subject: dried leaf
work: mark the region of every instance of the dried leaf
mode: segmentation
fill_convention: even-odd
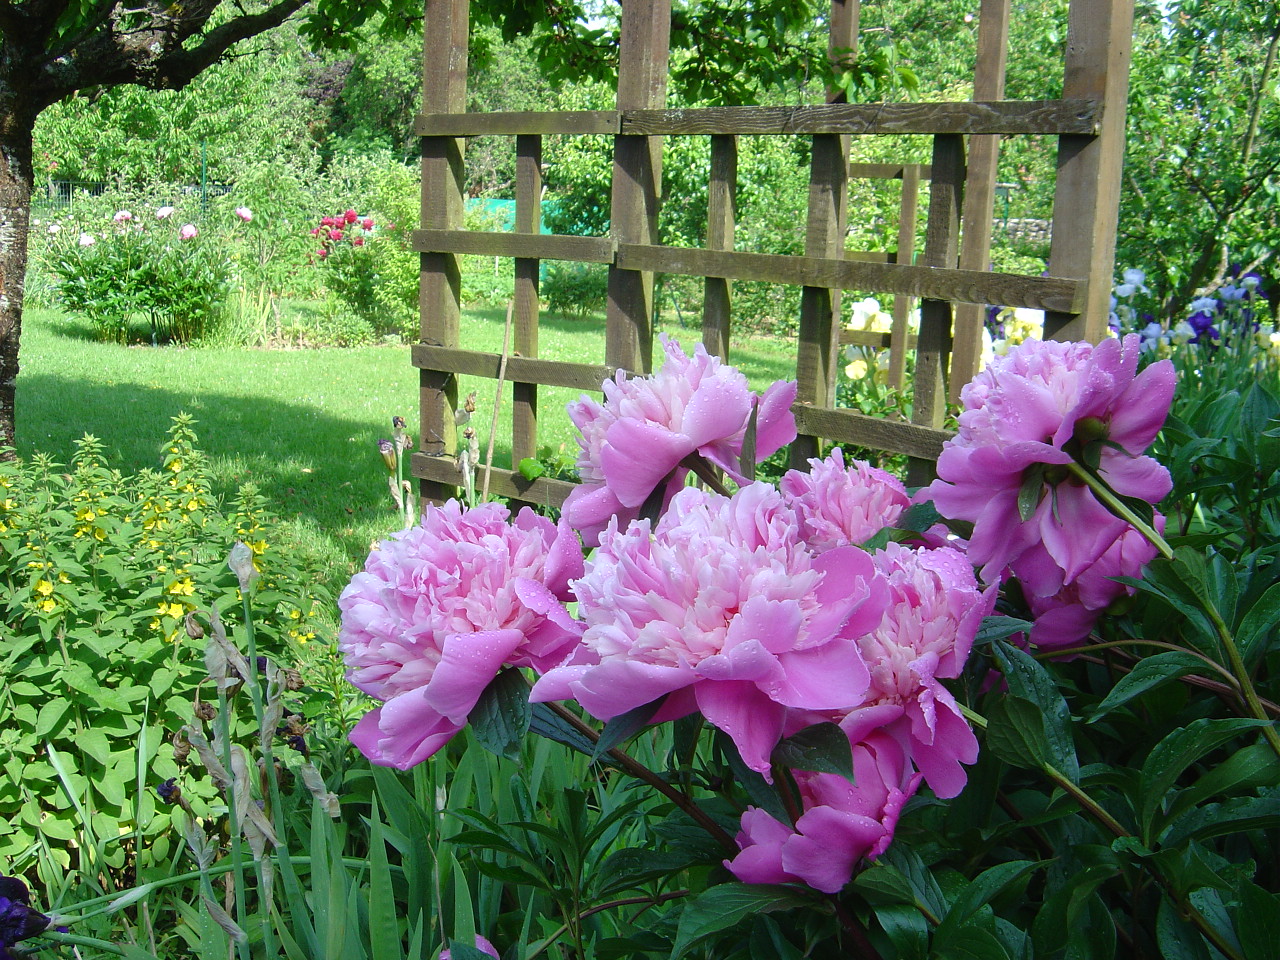
[[[338,819],[341,814],[339,801],[337,795],[328,790],[320,773],[310,762],[305,762],[296,770],[308,790],[331,818]]]
[[[224,792],[231,784],[232,778],[218,757],[213,748],[202,732],[191,725],[182,727],[182,733],[196,751],[202,764],[209,773],[217,789]]]

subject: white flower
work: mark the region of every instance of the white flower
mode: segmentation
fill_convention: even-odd
[[[92,234],[86,233],[81,233],[78,240],[79,246],[84,247],[92,246],[96,243],[96,239]]]
[[[157,209],[155,213],[155,218],[161,220],[168,219],[175,212],[175,208],[170,205],[166,205]]]

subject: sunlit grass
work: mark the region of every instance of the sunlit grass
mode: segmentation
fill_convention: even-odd
[[[201,446],[209,457],[215,487],[227,493],[243,482],[257,483],[287,524],[298,548],[321,557],[336,585],[357,568],[371,543],[397,526],[376,441],[390,435],[390,417],[404,415],[411,435],[417,436],[418,380],[407,346],[304,350],[119,346],[95,342],[58,312],[32,309],[26,312],[17,396],[18,450],[25,457],[38,450],[66,461],[77,438],[89,432],[103,440],[111,465],[127,472],[160,464],[159,449],[172,416],[183,410],[196,417]],[[553,359],[586,363],[603,363],[604,321],[600,316],[579,320],[546,314],[539,324],[539,355]],[[778,377],[794,375],[794,343],[754,339],[734,347],[731,359],[740,366],[759,390]],[[574,434],[563,407],[578,394],[569,389],[543,388],[539,398],[540,446],[575,451]],[[497,353],[502,346],[505,309],[467,310],[462,321],[462,346]],[[494,397],[494,381],[463,377],[460,392],[477,391],[478,408],[473,420],[486,451]],[[496,466],[510,466],[510,384],[504,393],[494,444]],[[699,338],[698,330],[672,330],[688,351]]]

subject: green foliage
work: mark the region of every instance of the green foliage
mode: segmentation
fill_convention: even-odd
[[[123,343],[130,342],[132,320],[140,314],[149,320],[152,344],[161,339],[184,343],[198,340],[216,331],[229,289],[230,269],[223,246],[217,239],[203,236],[193,224],[178,225],[173,219],[174,207],[161,208],[166,217],[135,217],[126,209],[117,213],[113,224],[97,234],[85,232],[74,238],[68,230],[54,264],[59,301],[71,312],[90,320],[100,339]]]
[[[555,261],[546,266],[539,287],[540,296],[549,310],[564,316],[582,319],[588,315],[604,312],[608,291],[608,270],[604,265]]]
[[[265,579],[256,599],[269,616],[262,626],[263,645],[274,657],[315,636],[312,619],[324,595],[311,576],[277,541],[276,523],[255,488],[246,485],[226,508],[213,495],[189,417],[178,416],[162,448],[159,468],[126,477],[106,465],[100,441],[90,435],[81,440],[66,471],[41,454],[27,461],[0,461],[0,607],[4,624],[0,697],[11,720],[0,741],[0,860],[21,864],[53,840],[57,864],[92,875],[104,870],[130,870],[148,880],[164,875],[174,847],[163,838],[170,820],[143,785],[177,774],[167,735],[191,719],[192,699],[204,679],[202,631],[193,613],[222,607],[228,621],[240,620],[235,579],[226,568],[226,551],[237,538],[250,543]],[[210,800],[208,792],[196,794],[197,803]]]

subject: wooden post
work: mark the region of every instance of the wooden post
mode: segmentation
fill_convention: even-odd
[[[660,109],[665,105],[669,44],[671,0],[624,0],[622,11],[617,109]],[[616,136],[611,203],[611,235],[620,243],[655,244],[658,236],[658,212],[661,195],[662,138],[657,136]],[[605,363],[632,371],[649,372],[652,362],[653,273],[646,271],[623,270],[611,265],[609,271]]]
[[[914,263],[920,182],[923,171],[921,164],[904,164],[902,171],[901,183],[902,187],[897,242],[896,263],[909,265]],[[895,294],[892,315],[888,380],[891,386],[901,389],[905,382],[905,369],[909,338],[909,320],[912,298],[904,294]]]
[[[819,134],[812,137],[812,146],[805,256],[819,258],[843,258],[847,212],[848,137],[837,134]],[[807,286],[802,289],[797,354],[797,402],[820,407],[833,406],[839,355],[840,298],[838,290]],[[860,0],[832,0],[830,21],[829,54],[832,58],[856,49]],[[817,437],[802,435],[792,444],[790,459],[794,468],[804,468],[808,460],[818,455],[819,445]],[[846,102],[844,92],[834,89],[828,91],[827,103]]]
[[[469,0],[426,0],[424,28],[423,112],[447,113],[465,111],[469,17]],[[445,136],[423,136],[421,147],[422,198],[421,221],[423,229],[461,229],[463,224],[463,140]],[[420,255],[420,335],[424,342],[455,348],[459,344],[460,274],[458,256],[447,253],[424,253]],[[456,454],[455,412],[458,398],[457,378],[446,372],[422,370],[420,374],[420,452],[427,457]],[[454,495],[454,487],[425,479],[421,484],[422,497],[439,500]]]
[[[541,228],[542,160],[542,137],[534,135],[524,135],[516,137],[516,211],[514,228],[516,232],[538,234]],[[514,353],[524,357],[536,357],[538,353],[539,283],[540,259],[516,258],[514,264]],[[522,459],[537,456],[537,420],[538,390],[535,384],[513,382],[512,465],[517,468]]]
[[[954,268],[958,253],[958,232],[964,187],[964,142],[961,134],[935,135],[931,172],[930,210],[926,230],[924,261],[926,266]],[[921,318],[914,377],[912,422],[937,429],[942,426],[946,393],[945,381],[951,337],[952,305],[950,301],[926,299],[921,302]],[[924,485],[932,479],[935,461],[911,458],[908,465],[908,486]]]
[[[963,210],[962,243],[959,268],[980,271],[990,269],[990,250],[1000,139],[998,135],[975,135],[970,138]],[[973,99],[979,101],[1004,99],[1008,43],[1010,0],[982,0],[979,13],[978,49]],[[979,304],[957,303],[949,379],[950,401],[958,404],[960,391],[978,371],[982,352],[985,307]]]
[[[711,250],[732,250],[734,246],[736,217],[737,137],[730,135],[712,135],[711,140],[711,165],[708,198],[707,248]],[[707,277],[704,281],[702,341],[708,352],[724,360],[728,360],[731,316],[731,282],[725,278]]]
[[[1058,339],[1099,341],[1106,333],[1113,270],[1124,142],[1128,79],[1132,48],[1133,0],[1073,0],[1070,7],[1063,92],[1063,98],[1096,98],[1102,100],[1103,112],[1098,135],[1065,135],[1060,137],[1049,272],[1050,276],[1087,279],[1090,285],[1083,314],[1045,313],[1045,335]]]

